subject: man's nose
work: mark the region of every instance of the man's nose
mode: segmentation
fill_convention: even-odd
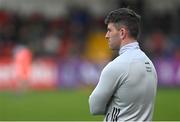
[[[109,39],[108,31],[105,36],[106,39]]]

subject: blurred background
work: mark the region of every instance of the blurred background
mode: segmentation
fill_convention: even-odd
[[[113,52],[108,48],[108,44],[104,37],[106,32],[106,26],[104,23],[104,18],[109,11],[122,7],[127,7],[132,9],[142,16],[141,30],[141,34],[138,40],[142,49],[150,58],[154,63],[158,73],[158,91],[156,101],[155,111],[153,120],[180,120],[180,40],[180,0],[110,0],[108,1],[102,0],[16,0],[0,0],[0,121],[10,120],[23,121],[32,120],[52,120],[68,120],[85,121],[102,120],[104,116],[93,116],[89,114],[88,97],[98,82],[101,71],[106,64],[117,56],[117,52]]]

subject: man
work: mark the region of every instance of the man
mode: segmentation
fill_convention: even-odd
[[[113,50],[119,50],[119,56],[109,63],[103,70],[101,74],[99,82],[94,90],[90,96],[89,99],[90,112],[94,115],[105,115],[104,121],[150,121],[152,120],[157,83],[157,76],[156,71],[151,61],[139,47],[137,39],[140,29],[139,25],[140,21],[140,16],[133,11],[129,9],[125,8],[121,8],[110,12],[107,16],[105,20],[105,24],[107,24],[107,32],[105,37],[108,41],[109,47]]]

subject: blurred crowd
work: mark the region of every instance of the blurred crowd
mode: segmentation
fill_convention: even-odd
[[[105,28],[102,17],[96,19],[91,17],[89,13],[85,11],[80,9],[69,11],[69,15],[63,18],[59,17],[51,19],[46,18],[42,15],[38,13],[33,13],[28,16],[21,16],[17,13],[9,12],[2,10],[0,10],[0,46],[1,48],[0,53],[0,57],[9,57],[13,56],[13,50],[18,46],[22,45],[28,47],[32,52],[35,57],[42,57],[47,56],[58,59],[62,58],[66,58],[76,56],[80,58],[85,58],[83,57],[89,58],[93,60],[109,60],[111,57],[111,53],[108,47],[104,38],[105,32]]]
[[[37,12],[27,16],[22,16],[17,13],[0,10],[0,61],[1,67],[4,67],[3,62],[7,63],[7,61],[13,61],[15,68],[12,72],[15,72],[16,79],[14,82],[15,86],[31,79],[31,81],[42,85],[41,83],[44,76],[45,78],[43,82],[53,84],[51,79],[58,79],[54,80],[60,87],[72,87],[79,86],[85,84],[96,84],[99,78],[100,72],[103,67],[112,57],[112,53],[104,37],[106,31],[103,18],[93,18],[90,13],[86,11],[79,8],[71,9],[68,16],[63,17],[51,18],[47,18],[41,14]],[[52,63],[57,66],[54,68],[58,71],[50,70],[54,66],[49,66],[48,62]],[[7,76],[5,79],[9,79],[8,75],[10,71],[8,69],[7,75],[2,75],[0,79],[5,82],[1,79]],[[37,81],[38,76],[41,80]],[[9,69],[8,65],[5,66]],[[33,78],[37,79],[32,81]],[[44,68],[44,71],[40,70]],[[58,76],[55,74],[58,73]],[[50,80],[48,79],[50,76]]]
[[[15,12],[11,12],[1,9],[0,12],[0,57],[10,57],[13,55],[13,51],[16,46],[23,45],[28,47],[32,52],[35,57],[44,56],[48,56],[53,57],[57,59],[70,57],[75,56],[82,58],[87,58],[94,61],[100,60],[103,61],[111,60],[113,57],[113,53],[109,49],[104,38],[106,30],[106,26],[104,24],[104,15],[98,17],[94,17],[91,12],[85,9],[77,8],[69,9],[68,15],[62,17],[50,18],[46,18],[44,15],[37,12],[31,14],[27,16],[23,16]],[[139,41],[141,45],[143,50],[152,58],[161,57],[174,57],[179,58],[180,52],[180,33],[179,24],[180,17],[177,15],[180,15],[180,9],[177,8],[175,12],[176,14],[170,12],[158,13],[151,13],[147,14],[144,10],[143,1],[140,0],[133,3],[123,2],[124,3],[119,2],[119,7],[125,7],[129,6],[142,16],[142,26],[141,28],[142,32]]]
[[[93,16],[92,12],[80,7],[71,7],[68,11],[66,16],[61,16],[53,18],[48,18],[42,14],[37,12],[34,12],[28,15],[22,15],[16,12],[0,9],[0,60],[7,58],[13,59],[16,52],[19,47],[26,47],[32,54],[32,61],[41,58],[50,58],[62,66],[59,67],[66,67],[67,71],[62,68],[58,69],[63,71],[59,71],[61,78],[65,78],[69,81],[73,81],[74,79],[73,75],[77,75],[75,65],[77,64],[76,61],[81,62],[82,66],[80,72],[83,77],[88,80],[84,80],[85,82],[89,80],[93,81],[97,82],[100,72],[103,67],[106,63],[114,58],[117,54],[117,52],[112,52],[108,47],[107,41],[104,36],[106,32],[106,26],[104,23],[104,19],[105,15],[99,16]],[[174,12],[163,12],[155,13],[146,11],[147,7],[144,6],[143,0],[139,0],[135,2],[128,2],[128,0],[123,2],[121,1],[117,2],[118,7],[130,7],[142,16],[141,34],[138,40],[141,46],[141,49],[144,50],[151,59],[164,58],[174,58],[178,60],[180,59],[180,30],[179,26],[180,16],[180,8],[176,8]],[[87,76],[87,72],[89,73]],[[71,74],[72,78],[70,76]]]

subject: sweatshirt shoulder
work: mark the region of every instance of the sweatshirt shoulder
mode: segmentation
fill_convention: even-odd
[[[108,63],[104,69],[104,71],[116,72],[120,72],[120,71],[124,72],[127,71],[129,64],[130,63],[124,60],[121,60],[121,57],[119,56],[117,57],[112,61]]]

